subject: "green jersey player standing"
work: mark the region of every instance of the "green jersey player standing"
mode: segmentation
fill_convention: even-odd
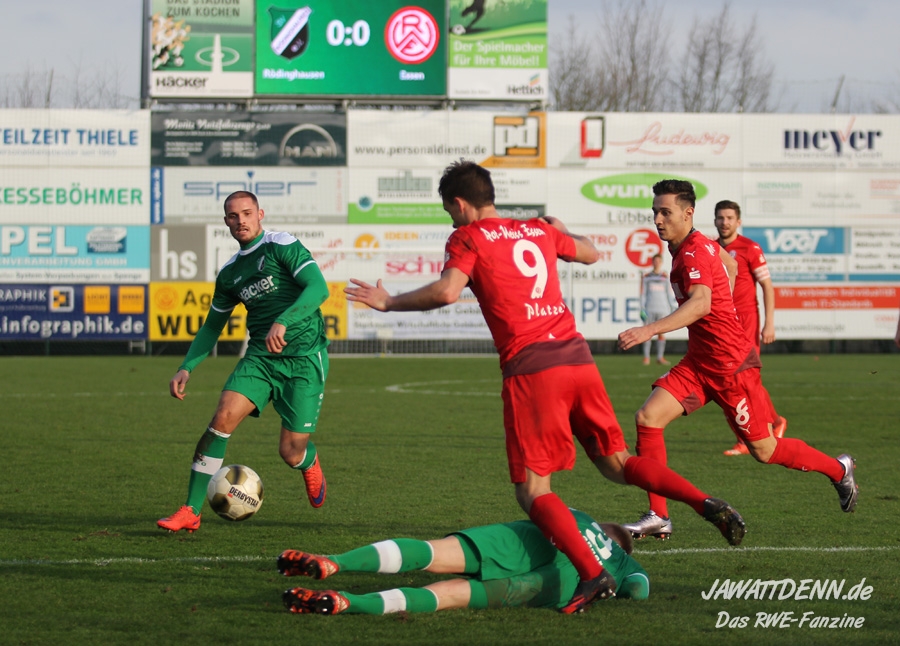
[[[327,283],[309,251],[291,234],[262,230],[263,212],[254,193],[239,190],[225,198],[225,223],[241,248],[219,271],[209,313],[169,386],[171,395],[181,401],[192,370],[211,352],[235,305],[242,302],[248,311],[247,324],[250,340],[246,351],[225,384],[212,420],[197,444],[192,464],[186,504],[169,517],[158,520],[158,527],[174,532],[184,529],[191,533],[200,527],[200,514],[209,480],[222,465],[229,436],[248,415],[258,416],[270,399],[282,421],[279,447],[280,455],[288,465],[302,472],[310,504],[316,509],[325,502],[326,484],[310,434],[316,431],[329,364],[323,318],[319,307],[328,297]]]

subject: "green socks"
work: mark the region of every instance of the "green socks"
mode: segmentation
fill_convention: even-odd
[[[401,538],[380,542],[352,550],[343,554],[328,557],[337,563],[343,571],[395,573],[427,568],[433,560],[433,549],[428,542],[414,539]]]
[[[360,595],[352,594],[343,591],[339,592],[351,602],[345,614],[367,614],[371,615],[392,613],[405,611],[411,613],[436,612],[438,607],[438,599],[430,589],[424,588],[401,588]]]
[[[188,491],[188,496],[186,504],[192,507],[195,513],[200,514],[206,495],[208,484],[211,478],[222,466],[229,436],[210,427],[204,432],[197,445],[192,463]]]
[[[313,442],[309,439],[304,457],[299,464],[296,465],[292,468],[302,471],[313,465],[315,461],[317,453],[316,448]]]

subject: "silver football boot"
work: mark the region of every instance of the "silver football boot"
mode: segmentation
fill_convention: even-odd
[[[844,469],[844,476],[840,481],[832,482],[838,494],[842,511],[850,513],[854,511],[857,503],[858,493],[858,486],[855,479],[855,461],[849,454],[842,454],[837,459],[842,465]]]
[[[661,517],[651,510],[643,514],[639,520],[633,523],[623,524],[622,526],[632,534],[633,538],[637,540],[642,539],[648,536],[652,536],[659,540],[666,540],[670,538],[672,531],[672,523],[669,517]]]

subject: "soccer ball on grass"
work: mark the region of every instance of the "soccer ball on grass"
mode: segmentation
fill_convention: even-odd
[[[264,491],[263,483],[257,473],[249,467],[242,465],[230,465],[222,468],[215,473],[208,484],[207,493],[207,499],[213,511],[225,520],[234,521],[243,521],[257,512],[263,501]]]

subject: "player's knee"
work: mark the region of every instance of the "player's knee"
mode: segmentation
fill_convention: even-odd
[[[757,461],[764,464],[768,464],[773,454],[774,454],[775,446],[769,446],[768,443],[748,443],[748,448],[751,456]]]
[[[636,411],[634,418],[637,426],[645,426],[643,427],[651,426],[650,421],[650,417],[647,410],[646,406],[642,406],[641,408]]]

